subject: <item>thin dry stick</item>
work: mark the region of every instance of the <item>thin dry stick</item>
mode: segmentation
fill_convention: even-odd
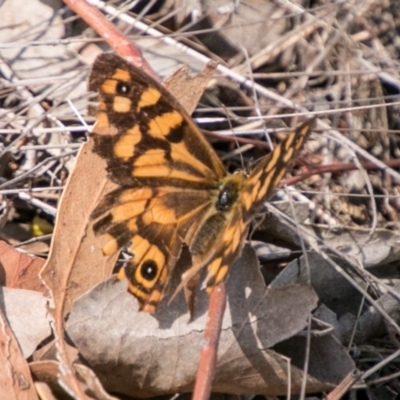
[[[400,349],[398,349],[398,350],[386,358],[382,360],[382,361],[375,365],[364,373],[361,378],[361,379],[365,380],[370,376],[385,366],[393,360],[400,356]]]
[[[64,0],[65,3],[97,32],[110,46],[118,55],[128,60],[134,65],[139,67],[155,79],[159,80],[158,76],[143,57],[139,49],[132,44],[119,29],[116,28],[100,11],[83,0]]]
[[[326,400],[337,400],[341,399],[344,394],[355,384],[362,374],[356,370],[351,372],[342,380],[342,382],[337,385],[335,389],[334,389],[323,399]]]
[[[215,371],[218,347],[222,321],[226,305],[226,293],[225,284],[221,283],[215,287],[210,296],[209,303],[208,317],[204,335],[204,339],[205,343],[201,350],[200,357],[195,386],[193,394],[193,400],[206,400],[210,397],[212,381],[215,375]]]
[[[353,163],[337,163],[333,164],[323,165],[318,165],[312,166],[311,164],[312,169],[299,175],[300,176],[292,177],[287,180],[288,185],[293,185],[298,182],[302,181],[316,174],[333,173],[339,173],[359,169],[359,167]],[[374,163],[370,162],[367,162],[359,164],[365,170],[381,170],[382,168]],[[395,168],[400,166],[400,159],[394,159],[390,160],[385,160],[381,162],[388,167]]]

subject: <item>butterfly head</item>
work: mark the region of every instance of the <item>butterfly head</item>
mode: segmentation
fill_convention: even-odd
[[[240,171],[232,175],[226,177],[221,180],[218,197],[216,205],[216,209],[219,211],[227,212],[237,203],[245,181],[245,177],[244,172]]]

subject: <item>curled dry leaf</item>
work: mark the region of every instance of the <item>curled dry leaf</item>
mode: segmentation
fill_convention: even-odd
[[[33,377],[36,382],[41,382],[47,384],[50,388],[53,395],[58,399],[62,399],[66,398],[65,392],[60,386],[58,382],[58,372],[59,374],[58,365],[58,361],[48,360],[46,361],[36,361],[29,364]]]
[[[370,228],[365,228],[339,227],[334,230],[321,227],[314,228],[318,236],[324,240],[325,245],[339,250],[347,256],[352,257],[357,260],[366,268],[374,267],[398,261],[400,260],[400,235],[398,232],[386,229],[375,229],[372,233]]]
[[[0,390],[2,399],[9,399],[34,400],[38,399],[34,386],[27,362],[21,351],[17,341],[11,329],[3,312],[0,309],[0,372]]]
[[[27,358],[34,352],[38,345],[51,335],[51,330],[47,316],[47,299],[40,293],[32,291],[20,289],[15,289],[0,287],[0,308],[6,317],[22,351],[23,355]]]
[[[60,385],[58,376],[59,374],[59,362],[52,360],[48,360],[44,361],[36,361],[29,364],[33,376],[36,381],[44,383],[51,389],[53,395],[58,399],[69,399],[64,390]],[[90,398],[94,398],[97,400],[116,400],[117,398],[112,396],[105,392],[97,378],[89,368],[83,365],[75,365],[77,375],[83,379],[81,379],[86,385],[85,391],[92,393]]]
[[[143,397],[190,391],[193,385],[206,318],[208,299],[202,290],[197,294],[194,319],[190,321],[183,293],[179,293],[171,302],[166,298],[160,304],[154,316],[138,312],[137,300],[126,291],[126,281],[118,282],[111,278],[76,301],[67,323],[67,333],[80,352],[82,358],[96,373],[107,390],[118,393]],[[223,321],[216,374],[212,390],[227,393],[286,394],[288,360],[269,348],[293,336],[304,328],[311,311],[316,306],[317,297],[308,285],[290,285],[286,287],[266,290],[258,269],[258,263],[252,250],[247,246],[241,257],[232,267],[232,272],[227,282],[228,304]],[[340,381],[353,365],[347,362],[347,367],[320,380],[317,371],[315,376],[308,376],[308,390],[313,391],[325,390]],[[299,392],[302,378],[302,365],[292,366],[290,370],[293,393]],[[338,344],[335,349],[340,357],[347,357]],[[187,260],[182,259],[178,269],[183,267]],[[232,380],[232,376],[241,376],[242,379]],[[175,278],[174,286],[180,279]]]

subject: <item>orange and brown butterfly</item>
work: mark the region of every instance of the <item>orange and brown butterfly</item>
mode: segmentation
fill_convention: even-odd
[[[313,125],[311,120],[301,125],[267,156],[261,160],[249,174],[243,171],[228,175],[222,163],[199,129],[175,98],[156,81],[120,57],[110,54],[102,54],[95,60],[89,81],[89,90],[99,93],[99,105],[96,123],[91,134],[94,141],[94,152],[106,160],[109,177],[119,187],[102,199],[91,216],[95,233],[107,235],[102,251],[106,255],[113,255],[127,244],[134,257],[118,275],[119,279],[128,278],[128,289],[138,300],[141,310],[153,313],[166,292],[172,271],[180,256],[183,244],[187,246],[192,259],[192,265],[184,274],[184,281],[188,282],[199,274],[204,266],[209,271],[206,280],[208,294],[227,277],[230,266],[241,253],[251,220],[262,208],[266,199],[282,180],[307,138]]]

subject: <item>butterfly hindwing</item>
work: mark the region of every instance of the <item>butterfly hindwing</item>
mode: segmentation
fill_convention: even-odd
[[[207,257],[201,256],[199,261],[194,255],[194,263],[203,264],[206,257],[208,270],[207,283],[207,291],[210,293],[214,287],[226,278],[230,266],[240,254],[249,228],[249,224],[255,215],[260,212],[262,206],[287,173],[297,155],[302,148],[310,133],[313,125],[313,120],[308,120],[291,133],[267,156],[262,159],[248,176],[241,171],[234,175],[226,177],[224,186],[229,197],[235,197],[237,191],[237,197],[233,202],[228,212],[221,213],[224,220],[218,230],[218,240],[214,242],[212,256]],[[225,192],[223,187],[219,195]]]
[[[249,224],[254,217],[262,209],[263,205],[283,179],[310,134],[314,121],[311,119],[302,124],[291,133],[268,155],[259,162],[249,176],[244,176],[242,172],[225,179],[237,183],[240,189],[238,199],[231,208],[225,225],[222,231],[212,259],[208,264],[207,291],[210,293],[214,287],[226,278],[230,266],[240,254],[249,228]],[[231,188],[233,185],[225,185]]]

